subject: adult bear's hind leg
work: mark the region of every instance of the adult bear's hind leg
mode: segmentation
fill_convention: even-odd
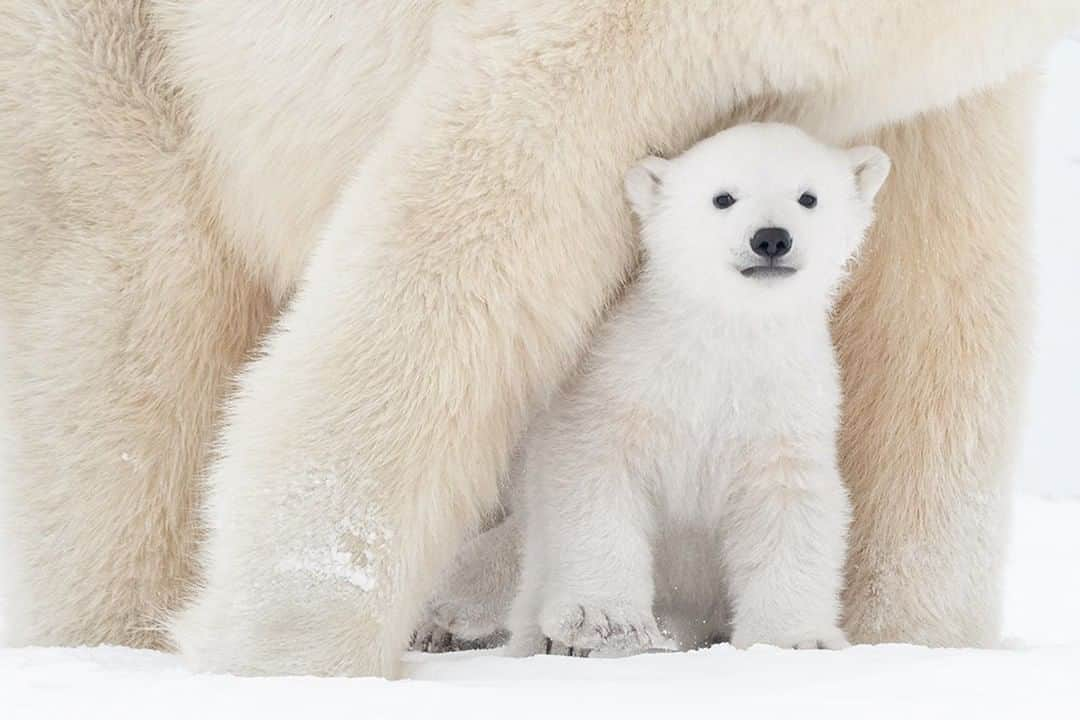
[[[877,223],[834,324],[844,374],[845,420],[841,441],[841,463],[852,494],[854,514],[846,596],[846,625],[855,642],[912,642],[934,646],[990,646],[997,641],[1000,625],[1001,569],[1008,514],[1011,461],[1022,397],[1025,347],[1029,330],[1028,162],[1032,80],[1025,76],[942,111],[883,132],[878,141],[894,160],[894,172],[881,196]]]

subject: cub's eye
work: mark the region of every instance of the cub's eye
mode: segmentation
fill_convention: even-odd
[[[729,193],[721,193],[713,197],[713,203],[716,208],[721,209],[728,209],[736,203],[736,199]]]
[[[799,204],[808,209],[813,208],[817,205],[818,200],[816,196],[808,192],[802,194],[798,200]]]

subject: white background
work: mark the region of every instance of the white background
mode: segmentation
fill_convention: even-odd
[[[1038,303],[1039,317],[1033,351],[1034,370],[1021,460],[1016,474],[1020,489],[1041,493],[1080,496],[1080,470],[1077,465],[1080,454],[1080,198],[1080,35],[1058,47],[1047,63],[1046,88],[1038,134],[1039,148],[1036,173],[1035,248],[1039,285]]]

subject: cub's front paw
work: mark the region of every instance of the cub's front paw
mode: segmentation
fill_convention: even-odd
[[[817,649],[840,650],[850,646],[843,631],[836,627],[828,627],[823,629],[800,632],[774,632],[736,629],[733,634],[731,642],[736,648],[745,649],[756,644],[768,644],[783,648],[800,649]]]
[[[502,630],[500,623],[501,618],[496,617],[486,606],[456,601],[435,602],[430,609],[430,615],[433,623],[464,640],[481,640],[495,635]]]
[[[440,653],[453,651],[453,635],[448,631],[433,622],[425,620],[418,627],[413,634],[410,644],[410,649],[415,651],[431,653]]]
[[[471,623],[456,615],[448,616],[440,613],[438,608],[426,610],[425,616],[414,633],[409,648],[421,652],[436,653],[493,648],[505,644],[508,633],[500,628],[478,622]]]
[[[624,655],[656,647],[664,640],[651,610],[637,610],[623,607],[614,603],[584,603],[562,603],[551,606],[542,611],[540,621],[541,630],[553,643],[560,644],[574,652],[582,650],[612,650]]]

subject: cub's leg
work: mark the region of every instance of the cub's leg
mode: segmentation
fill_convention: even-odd
[[[534,496],[527,510],[530,525],[527,542],[540,546],[530,549],[530,557],[542,555],[546,561],[538,606],[538,627],[546,638],[573,649],[631,651],[653,647],[661,638],[653,614],[652,537],[654,533],[653,506],[642,481],[616,449],[598,442],[594,447],[567,447],[565,442],[552,444],[565,450],[548,466],[541,464],[525,480]]]
[[[724,517],[723,555],[727,568],[733,608],[732,643],[741,649],[760,642],[785,647],[839,649],[848,644],[837,624],[840,610],[839,601],[850,511],[846,493],[835,469],[804,457],[758,448],[741,473],[734,479]]]
[[[521,517],[519,513],[511,515],[498,525],[469,542],[458,555],[425,611],[423,619],[414,639],[414,649],[432,652],[464,647],[492,647],[505,641],[508,614],[518,586],[521,543]]]
[[[517,592],[512,602],[509,617],[510,640],[508,644],[509,655],[523,657],[546,653],[551,642],[544,636],[539,624],[539,614],[545,586],[547,558],[543,536],[534,537],[540,530],[535,519],[524,516],[521,550],[520,578]],[[523,496],[531,499],[532,493],[526,491]]]

